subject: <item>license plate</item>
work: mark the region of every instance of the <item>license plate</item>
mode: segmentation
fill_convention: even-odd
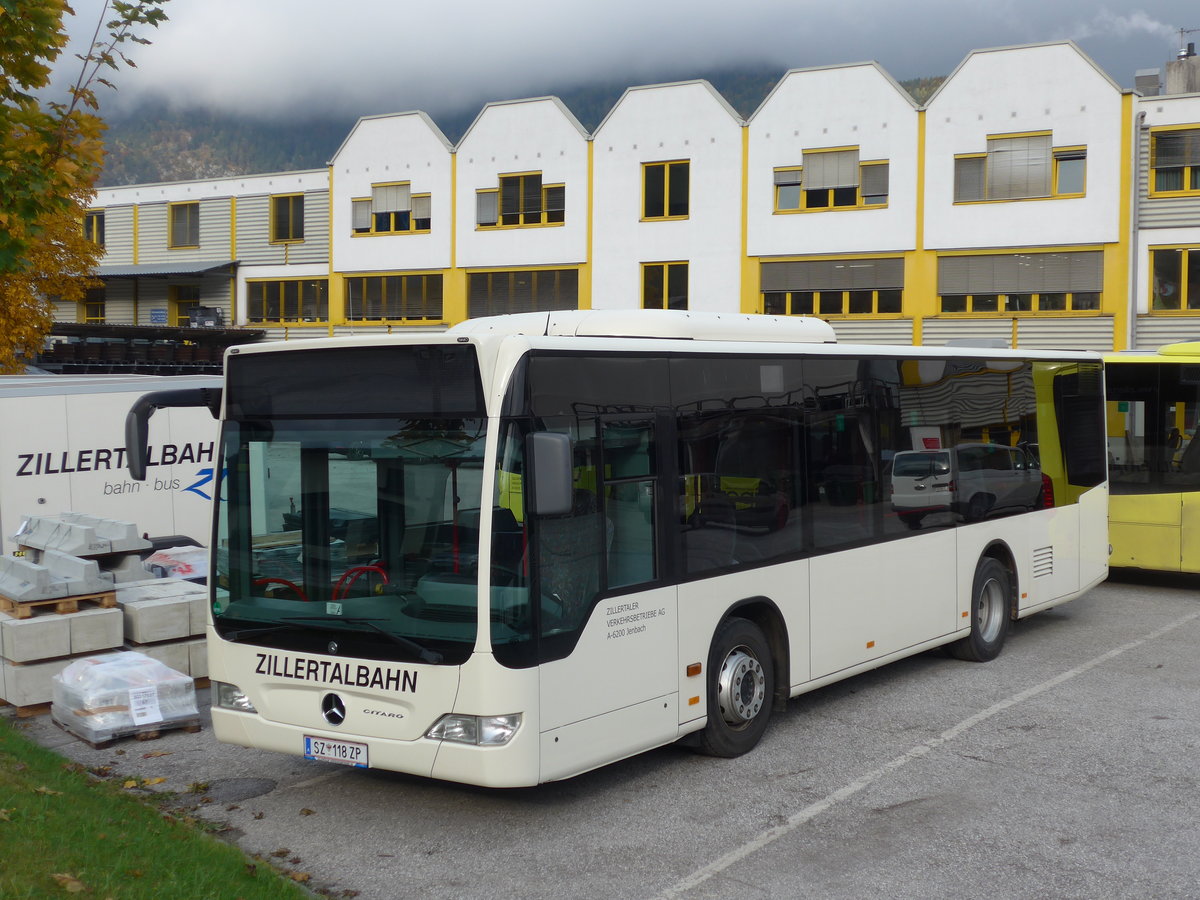
[[[368,767],[368,745],[361,743],[327,739],[304,735],[304,757],[313,760],[365,768]]]

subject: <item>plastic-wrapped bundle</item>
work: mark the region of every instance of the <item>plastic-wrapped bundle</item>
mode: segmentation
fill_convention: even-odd
[[[199,723],[194,684],[191,678],[144,654],[130,651],[111,653],[76,659],[54,678],[52,717],[68,731],[93,744],[103,743],[118,737]]]

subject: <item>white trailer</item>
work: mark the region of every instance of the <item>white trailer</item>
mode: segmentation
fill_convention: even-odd
[[[147,478],[136,482],[128,477],[124,426],[126,414],[141,396],[152,391],[221,387],[221,376],[82,375],[78,376],[0,376],[0,531],[5,555],[17,549],[12,538],[26,516],[50,516],[69,511],[131,522],[148,536],[187,536],[204,545],[209,544],[218,422],[202,407],[164,409],[151,423]]]

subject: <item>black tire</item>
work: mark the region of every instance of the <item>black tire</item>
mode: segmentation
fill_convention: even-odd
[[[994,501],[990,495],[981,493],[973,495],[970,500],[965,515],[965,519],[969,522],[973,522],[982,521],[987,515]]]
[[[911,513],[899,513],[898,517],[910,530],[920,530],[922,522],[924,517],[923,514]]]
[[[728,758],[742,755],[752,749],[760,740],[766,729],[774,697],[774,668],[769,644],[761,629],[749,620],[733,617],[722,622],[715,633],[708,658],[708,723],[699,736],[698,749],[708,755]]]
[[[949,645],[951,655],[964,660],[982,662],[996,658],[1000,653],[1009,630],[1013,589],[1011,576],[1007,568],[995,558],[985,557],[978,564],[973,582],[970,607],[971,621],[971,632],[969,636]]]

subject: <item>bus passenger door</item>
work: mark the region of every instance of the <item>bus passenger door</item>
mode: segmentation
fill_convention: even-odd
[[[630,415],[597,418],[574,426],[576,510],[571,516],[547,518],[537,524],[543,655],[558,641],[569,643],[577,632],[578,638],[566,655],[541,666],[542,780],[553,780],[669,742],[677,736],[676,587],[667,585],[662,561],[664,500],[655,417]]]

